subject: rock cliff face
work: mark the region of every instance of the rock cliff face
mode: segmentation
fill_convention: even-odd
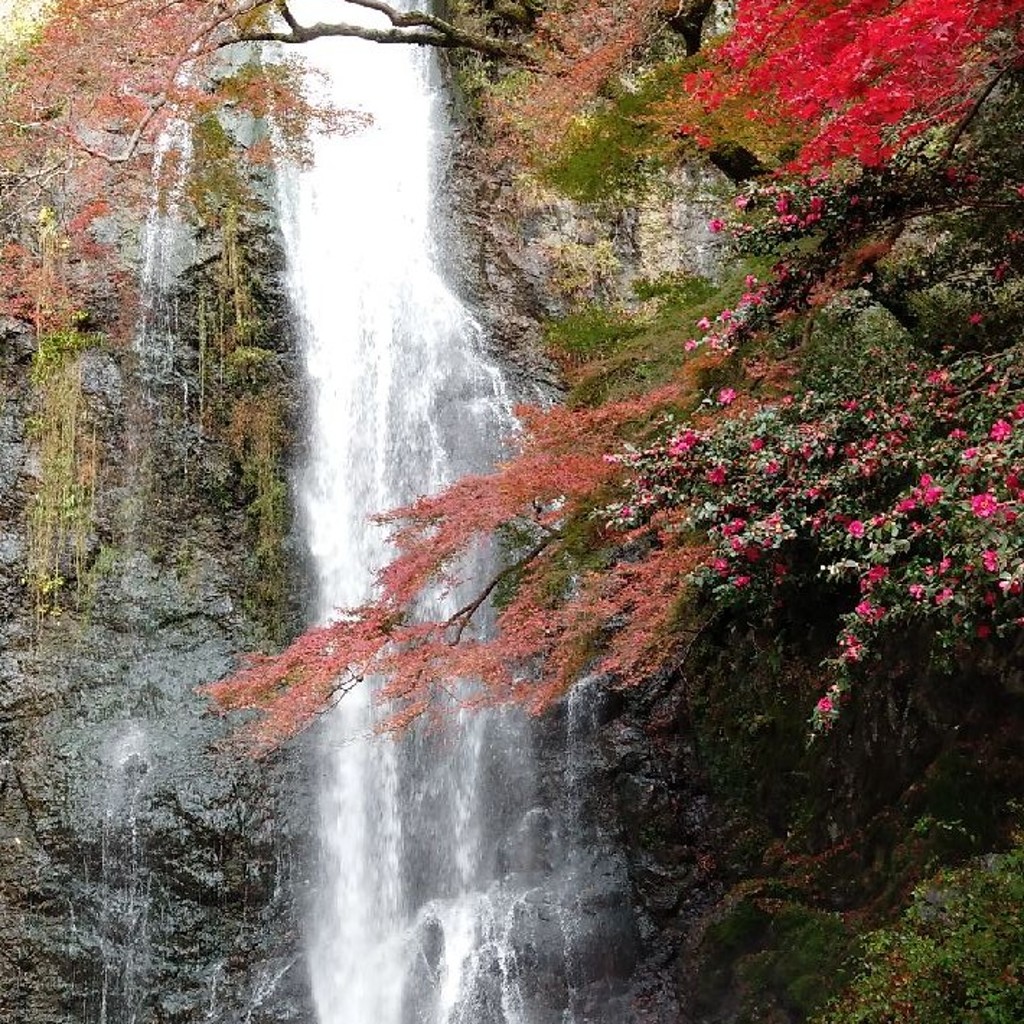
[[[311,819],[300,753],[259,765],[218,746],[227,730],[194,689],[231,669],[235,656],[295,627],[297,589],[294,570],[271,602],[253,585],[260,568],[252,563],[253,484],[246,474],[247,449],[216,418],[214,381],[193,320],[178,325],[178,344],[158,354],[86,335],[57,355],[59,379],[49,393],[40,368],[41,341],[16,322],[0,322],[3,397],[0,409],[0,585],[7,614],[0,637],[0,1021],[23,1024],[63,1021],[307,1020],[304,971],[293,909],[304,869],[296,853]],[[257,223],[244,228],[250,291],[259,298],[261,367],[286,418],[295,418],[299,398],[274,231]],[[198,295],[215,293],[224,247],[220,240],[198,248],[203,254],[171,293],[146,296],[164,316],[195,308]],[[73,517],[47,506],[62,465],[72,467],[56,501],[80,506]],[[73,412],[53,408],[47,393],[74,397]],[[42,575],[33,561],[42,543],[54,559]]]

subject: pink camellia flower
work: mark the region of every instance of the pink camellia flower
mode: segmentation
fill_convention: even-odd
[[[860,581],[860,590],[865,593],[870,592],[876,584],[888,577],[889,573],[888,566],[873,566]]]
[[[993,440],[998,441],[1004,441],[1012,435],[1013,429],[1012,425],[1004,419],[999,419],[993,425],[988,436]]]
[[[720,389],[717,398],[720,405],[727,406],[734,402],[737,396],[737,392],[732,387],[728,387]]]
[[[830,716],[833,711],[833,702],[828,696],[823,696],[817,703],[816,710],[820,716]]]
[[[1024,402],[1017,405],[1014,409],[1012,415],[1014,419],[1024,419]]]
[[[747,575],[742,575],[734,578],[733,583],[735,587],[740,588],[746,587],[750,583],[751,577]]]
[[[992,631],[990,626],[986,623],[980,623],[976,629],[976,636],[983,639],[989,637]]]
[[[974,495],[971,499],[971,509],[974,515],[979,518],[990,518],[999,510],[999,503],[995,497],[991,492],[983,492],[985,493]]]
[[[968,322],[972,325],[978,325],[982,323],[984,319],[983,315],[979,311],[971,314],[968,318]]]
[[[720,486],[725,483],[727,475],[725,467],[720,464],[707,472],[706,479],[712,484],[716,486]]]
[[[919,492],[922,501],[927,507],[935,504],[941,499],[943,492],[942,488],[936,485],[930,475],[925,474],[921,476]]]
[[[920,584],[917,583],[909,585],[908,590],[911,596],[918,601],[923,600],[925,593],[925,587]]]
[[[711,322],[708,317],[703,317],[697,321],[696,325],[700,330],[705,331],[710,330],[711,326]]]
[[[853,520],[848,524],[847,529],[848,533],[857,538],[862,538],[865,534],[865,527],[863,522],[859,520]]]
[[[935,604],[940,606],[949,602],[954,597],[954,591],[950,587],[945,587],[936,594],[935,599]]]
[[[863,600],[855,607],[855,613],[864,620],[871,622],[878,622],[885,615],[885,609],[873,604],[868,600]]]
[[[677,457],[685,454],[691,450],[700,441],[700,435],[691,429],[687,429],[671,441],[668,448],[668,453],[673,456]]]
[[[842,649],[840,657],[845,661],[854,662],[861,660],[863,652],[863,643],[853,635],[847,634],[840,638],[840,642]]]
[[[708,229],[713,233],[720,233],[726,226],[725,221],[720,218],[713,218],[708,224]]]
[[[988,549],[983,552],[981,557],[982,563],[985,569],[990,572],[994,572],[998,571],[999,565],[999,560],[997,551],[993,549]]]
[[[765,442],[762,438],[753,438],[750,444],[750,452],[758,452],[764,448]]]
[[[684,351],[689,352],[693,351],[699,347],[699,342],[695,339],[688,339],[684,344]]]
[[[729,562],[725,559],[720,557],[714,559],[711,564],[712,568],[721,575],[728,575],[730,567]]]
[[[734,199],[734,206],[740,210],[744,210],[750,205],[750,199],[748,196],[740,195]]]

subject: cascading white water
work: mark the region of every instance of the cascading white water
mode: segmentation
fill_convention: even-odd
[[[306,59],[321,73],[334,104],[372,114],[373,125],[351,136],[317,138],[313,169],[282,181],[282,218],[289,258],[291,295],[304,321],[306,363],[313,394],[309,455],[302,490],[302,503],[317,586],[319,619],[366,600],[376,571],[389,556],[385,535],[367,517],[412,499],[492,460],[512,421],[501,375],[481,350],[479,327],[442,278],[430,228],[436,135],[443,120],[428,55],[416,49],[327,40],[310,47]],[[481,772],[494,769],[495,753],[482,753],[507,725],[481,717],[454,730],[448,738],[411,736],[400,743],[372,738],[373,695],[366,689],[348,694],[332,718],[322,802],[321,836],[326,880],[311,931],[310,960],[315,999],[322,1024],[483,1021],[476,974],[499,972],[487,1021],[522,1020],[504,940],[512,905],[497,886],[485,812],[479,805]],[[293,8],[300,21],[331,20],[337,5],[307,2]]]
[[[182,196],[192,158],[191,132],[185,122],[175,120],[162,132],[157,141],[153,161],[153,182],[149,210],[142,235],[140,286],[142,308],[135,346],[145,380],[166,376],[173,371],[176,345],[179,332],[175,311],[166,306],[184,269],[195,261],[195,234],[186,225],[181,214]],[[177,165],[170,188],[164,181],[167,162],[172,156]]]
[[[149,768],[146,735],[138,723],[130,722],[112,735],[101,757],[105,778],[100,841],[101,858],[100,867],[105,896],[96,927],[101,961],[98,1024],[136,1024],[146,995],[145,984],[149,954],[150,877],[145,862],[145,848],[138,821],[139,803]]]

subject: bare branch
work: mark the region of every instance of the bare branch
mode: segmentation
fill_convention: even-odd
[[[152,121],[167,102],[167,94],[161,94],[149,101],[149,108],[125,142],[123,148],[120,153],[113,155],[89,144],[73,129],[68,128],[68,137],[79,148],[91,156],[101,159],[111,164],[127,163],[133,158],[146,130]]]
[[[1003,77],[1009,73],[1024,69],[1024,55],[1019,53],[1009,60],[994,74],[975,98],[968,109],[956,125],[952,135],[943,153],[943,162],[948,161],[952,156],[959,142],[967,129],[982,107],[992,94]]]
[[[555,531],[550,531],[520,558],[493,576],[471,601],[453,614],[444,625],[446,627],[457,626],[449,644],[453,646],[459,643],[464,632],[476,611],[482,606],[501,582],[520,571],[539,556],[560,534]]]
[[[534,65],[537,59],[527,47],[502,39],[461,29],[449,22],[423,11],[401,11],[380,0],[344,0],[353,6],[373,10],[385,16],[391,24],[391,28],[377,28],[348,23],[318,23],[308,26],[300,25],[286,2],[278,3],[278,10],[287,27],[287,31],[242,31],[218,44],[221,48],[243,42],[273,42],[289,45],[308,43],[316,39],[334,37],[358,38],[377,43],[429,46],[444,49],[467,49],[489,56]]]

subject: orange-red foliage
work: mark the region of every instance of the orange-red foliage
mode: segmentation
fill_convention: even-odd
[[[378,596],[362,608],[347,611],[336,623],[307,632],[279,655],[255,657],[235,676],[205,689],[226,709],[252,709],[262,713],[243,733],[248,744],[265,750],[304,726],[352,683],[369,674],[385,678],[379,697],[388,704],[388,726],[398,728],[421,714],[459,706],[516,701],[538,711],[565,691],[582,669],[608,670],[626,683],[658,667],[665,655],[664,639],[672,624],[681,578],[699,562],[703,551],[674,532],[666,519],[642,538],[596,536],[596,543],[609,546],[608,565],[597,572],[567,562],[562,536],[567,521],[585,522],[593,504],[621,471],[606,455],[676,403],[692,401],[698,372],[722,358],[712,352],[693,359],[679,379],[642,397],[591,409],[521,408],[518,453],[489,474],[466,477],[444,491],[381,517],[393,525],[397,557],[380,571]],[[421,598],[427,589],[436,597],[457,597],[467,555],[508,524],[519,526],[526,554],[512,554],[460,609],[423,617]],[[514,576],[514,595],[498,613],[492,630],[478,629],[473,618],[497,581]],[[615,558],[614,547],[632,541],[645,547],[643,559]]]
[[[756,122],[806,126],[807,134],[793,167],[801,170],[830,165],[839,158],[852,158],[869,167],[884,162],[909,139],[936,125],[954,123],[965,115],[995,77],[1009,69],[1021,67],[1024,56],[1024,7],[1019,0],[740,0],[734,32],[711,54],[709,68],[690,77],[687,83],[706,113],[727,110]]]
[[[195,123],[227,102],[257,118],[272,112],[281,131],[273,136],[293,148],[311,119],[326,114],[307,103],[287,62],[229,73],[217,56],[219,44],[254,24],[273,4],[249,0],[61,0],[53,4],[37,35],[6,62],[0,100],[0,178],[5,186],[0,209],[0,232],[18,245],[0,277],[0,303],[5,311],[38,319],[34,277],[48,272],[39,240],[26,228],[43,208],[56,218],[64,266],[76,268],[63,285],[68,294],[67,309],[88,308],[90,293],[105,275],[107,288],[115,261],[93,240],[93,221],[107,213],[115,195],[119,207],[140,208],[151,200],[153,144],[172,118]],[[231,159],[268,157],[267,146],[238,150]],[[178,165],[171,155],[163,164],[169,170]],[[54,323],[39,322],[40,330]]]

